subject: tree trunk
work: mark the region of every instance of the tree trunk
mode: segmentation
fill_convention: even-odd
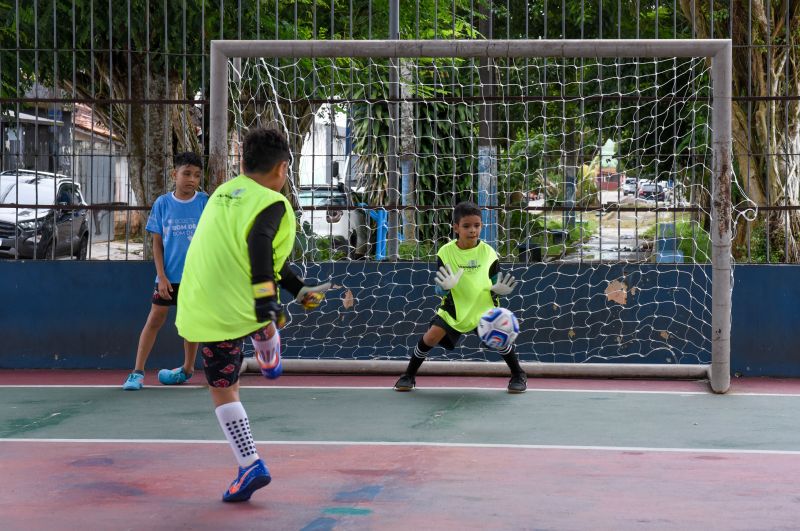
[[[129,158],[129,177],[138,205],[150,207],[157,197],[165,193],[171,187],[169,172],[172,165],[172,124],[167,106],[162,104],[149,104],[139,103],[143,100],[170,97],[165,94],[166,85],[164,77],[156,75],[148,79],[144,66],[137,64],[132,69],[131,91],[134,102],[131,106],[131,120],[128,127],[130,151]],[[145,230],[144,235],[144,259],[152,259],[152,246]],[[143,228],[150,210],[139,212]],[[176,87],[175,83],[170,83],[170,87]]]
[[[416,244],[416,223],[415,156],[415,139],[413,127],[414,111],[414,104],[406,99],[413,95],[410,86],[412,82],[412,73],[410,61],[400,59],[400,88],[402,101],[400,112],[401,116],[400,161],[403,193],[402,202],[403,206],[411,208],[403,209],[403,234],[405,242],[411,244]]]

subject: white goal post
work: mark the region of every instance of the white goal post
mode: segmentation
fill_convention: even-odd
[[[215,40],[210,43],[210,95],[209,170],[213,186],[229,178],[230,162],[228,140],[230,104],[229,99],[229,61],[241,58],[293,59],[334,58],[408,59],[421,58],[507,59],[554,58],[583,58],[600,59],[623,58],[704,58],[710,65],[711,97],[710,107],[712,167],[710,211],[711,271],[710,363],[689,364],[583,363],[523,363],[531,375],[562,376],[651,378],[708,378],[713,392],[725,393],[730,387],[730,346],[732,279],[732,225],[731,92],[732,44],[730,40],[697,39],[693,40],[478,40],[423,41],[419,40],[385,41],[253,41]],[[397,373],[404,364],[397,361],[367,360],[286,360],[286,369],[359,373],[369,371]],[[496,373],[504,370],[494,364],[476,364],[469,361],[424,364],[422,373],[446,372],[452,374]],[[389,162],[389,187],[387,208],[391,215],[398,216],[397,166]],[[397,84],[396,74],[392,84]]]

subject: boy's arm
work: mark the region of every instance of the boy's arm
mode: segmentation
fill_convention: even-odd
[[[489,271],[489,276],[493,284],[496,282],[498,273],[500,272],[500,266],[499,259],[495,259],[495,260],[491,265]]]
[[[152,248],[155,267],[157,272],[159,297],[169,300],[172,299],[171,295],[173,289],[171,284],[165,273],[163,240],[161,234],[152,231]]]
[[[307,311],[316,308],[321,304],[325,297],[324,292],[331,288],[331,283],[327,282],[313,286],[306,285],[303,279],[299,278],[289,264],[289,262],[285,262],[280,274],[280,286],[286,289],[295,296],[295,301],[302,305]]]
[[[277,288],[275,282],[275,275],[273,257],[273,242],[280,226],[281,221],[286,211],[285,205],[281,200],[264,209],[255,219],[247,238],[247,242],[251,271],[251,283],[253,287],[254,305],[258,322],[275,321],[280,328],[285,320],[281,306],[277,301]]]

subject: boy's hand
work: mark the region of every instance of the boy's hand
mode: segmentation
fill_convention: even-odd
[[[285,324],[286,320],[283,310],[282,305],[278,302],[275,283],[271,281],[258,283],[253,285],[254,304],[256,317],[259,322],[273,321],[278,328],[282,328]]]
[[[302,305],[305,310],[317,309],[320,305],[325,298],[325,293],[331,286],[330,281],[316,286],[305,286],[299,291],[295,301]]]
[[[263,297],[265,298],[255,299],[255,310],[257,321],[262,322],[273,321],[278,328],[282,328],[285,324],[286,319],[281,304],[277,301],[276,297]]]
[[[172,294],[174,290],[170,282],[166,279],[159,276],[158,279],[158,289],[159,297],[164,300],[172,300]]]
[[[442,291],[449,291],[456,286],[463,273],[463,269],[458,269],[457,273],[453,273],[449,265],[445,264],[444,266],[440,267],[435,276],[435,283]]]
[[[502,296],[506,296],[512,293],[516,286],[517,280],[509,273],[505,274],[501,272],[498,276],[496,283],[491,287],[491,291],[496,294]]]

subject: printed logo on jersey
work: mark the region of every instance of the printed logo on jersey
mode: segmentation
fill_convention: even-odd
[[[235,207],[239,206],[240,202],[243,197],[245,190],[244,188],[238,188],[229,193],[222,193],[216,192],[212,197],[216,202],[221,204],[226,207]]]
[[[470,260],[465,264],[457,264],[459,268],[467,270],[471,270],[478,269],[480,266],[478,262],[479,261],[472,259],[474,260]]]
[[[177,218],[175,219],[169,219],[164,222],[162,238],[163,237],[165,241],[171,237],[181,237],[191,239],[197,227],[197,220],[193,218]]]

